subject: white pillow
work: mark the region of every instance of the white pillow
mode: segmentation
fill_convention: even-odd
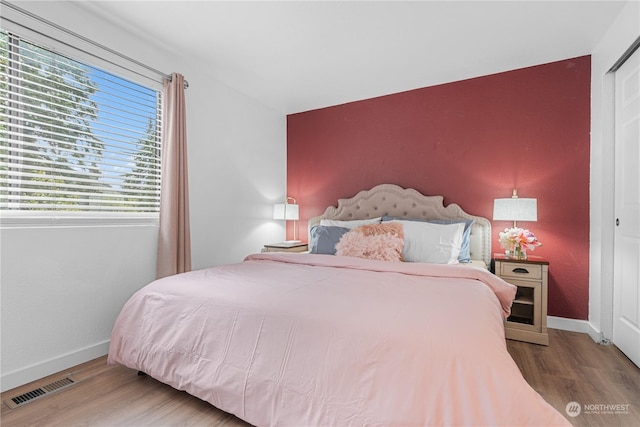
[[[405,261],[410,262],[420,262],[446,264],[457,264],[462,242],[465,223],[443,224],[437,224],[425,222],[396,220],[390,222],[398,222],[403,225],[404,235],[404,245],[403,256]]]
[[[336,220],[321,219],[320,224],[322,226],[331,226],[342,227],[352,229],[363,225],[380,224],[382,219],[381,216],[377,218],[368,219],[362,220],[352,220],[348,221]]]

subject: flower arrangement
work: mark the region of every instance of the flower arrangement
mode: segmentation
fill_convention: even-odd
[[[525,229],[515,227],[513,228],[505,228],[504,232],[499,232],[499,240],[502,247],[507,251],[507,255],[519,259],[526,259],[526,250],[528,249],[532,251],[537,247],[542,245],[533,233]]]

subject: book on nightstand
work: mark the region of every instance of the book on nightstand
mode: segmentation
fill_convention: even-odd
[[[263,252],[304,252],[308,250],[308,244],[298,241],[287,241],[283,242],[264,245]]]

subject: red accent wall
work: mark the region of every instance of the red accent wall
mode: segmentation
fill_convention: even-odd
[[[426,195],[444,195],[446,204],[457,203],[467,212],[492,219],[493,199],[510,196],[513,188],[517,188],[520,196],[538,198],[538,221],[518,224],[533,231],[544,245],[531,254],[546,257],[550,262],[548,315],[586,320],[588,316],[589,242],[590,64],[590,55],[552,63],[290,115],[287,119],[287,194],[296,197],[300,206],[299,230],[306,230],[306,219],[322,213],[326,207],[380,183],[391,183],[416,189]],[[498,232],[513,224],[492,220],[492,250],[499,253]]]

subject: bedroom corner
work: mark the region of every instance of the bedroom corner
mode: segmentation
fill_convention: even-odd
[[[163,70],[178,70],[187,77],[192,87],[187,91],[192,242],[193,268],[242,260],[248,254],[258,252],[264,243],[281,239],[284,230],[270,219],[270,207],[285,194],[286,174],[286,155],[285,118],[283,114],[217,80],[212,74],[209,65],[165,50],[144,34],[139,34],[121,22],[112,22],[91,8],[96,5],[70,2],[21,2],[20,6],[42,17],[106,45],[120,47],[121,52]],[[6,390],[106,354],[111,330],[117,314],[128,297],[155,278],[157,226],[3,228],[0,232],[2,249],[0,262],[1,266],[2,390]]]

